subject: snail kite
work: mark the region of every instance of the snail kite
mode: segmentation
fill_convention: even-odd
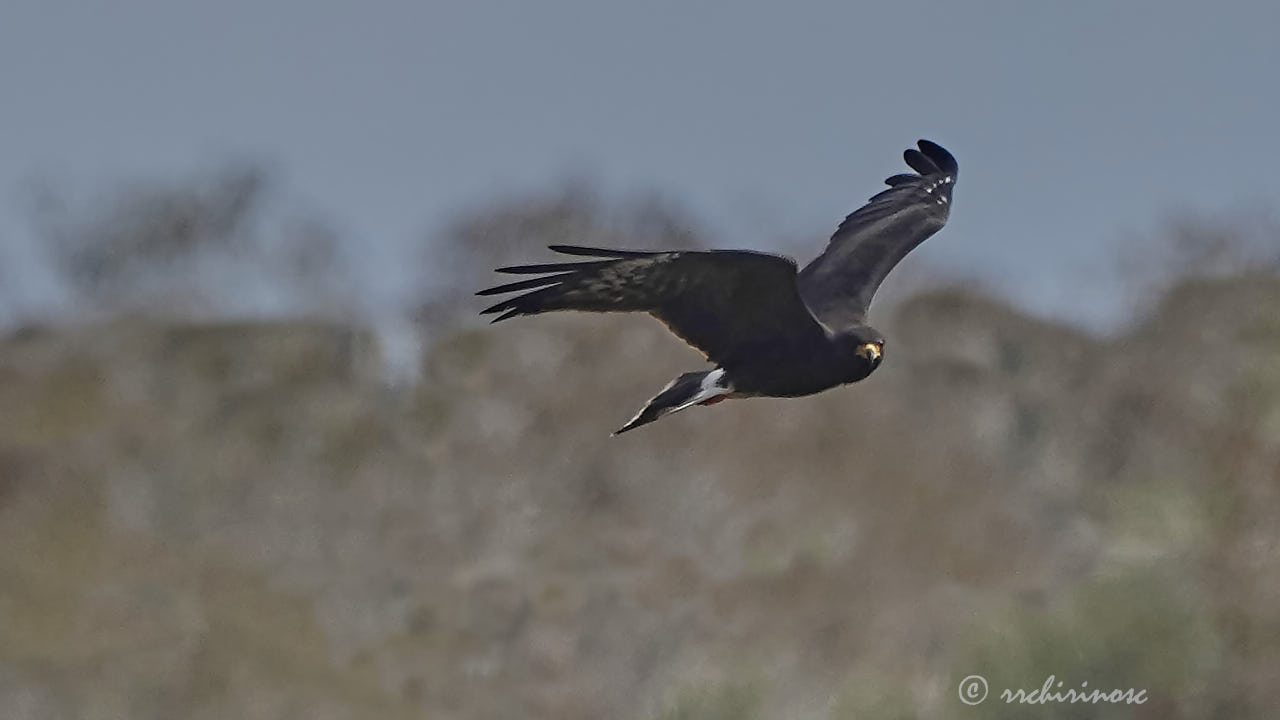
[[[958,166],[952,154],[933,142],[921,140],[903,156],[914,173],[897,174],[884,181],[889,185],[839,225],[824,252],[800,271],[792,258],[745,250],[682,251],[639,251],[552,245],[550,250],[586,260],[499,268],[498,272],[539,276],[479,291],[480,296],[526,291],[481,311],[497,315],[494,322],[517,316],[564,310],[603,312],[648,312],[663,322],[676,335],[704,353],[715,369],[681,374],[616,433],[625,432],[681,409],[742,397],[798,397],[864,379],[881,364],[884,336],[867,324],[867,312],[874,294],[894,265],[947,222]]]

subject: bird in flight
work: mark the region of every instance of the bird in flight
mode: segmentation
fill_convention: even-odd
[[[955,158],[942,147],[925,139],[903,153],[906,164],[915,172],[888,177],[885,188],[849,216],[838,227],[823,253],[799,271],[794,259],[774,254],[742,250],[680,251],[642,251],[551,245],[550,250],[586,260],[497,268],[502,273],[539,276],[478,291],[482,296],[521,292],[482,311],[497,316],[493,321],[560,310],[599,312],[647,312],[663,322],[676,335],[703,353],[714,369],[683,373],[649,401],[615,436],[694,405],[710,405],[729,398],[805,396],[866,378],[882,363],[885,337],[867,323],[868,308],[880,283],[908,253],[941,228],[948,219],[958,168]]]

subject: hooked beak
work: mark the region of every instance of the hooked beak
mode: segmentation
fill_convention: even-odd
[[[876,343],[867,343],[858,347],[856,353],[863,358],[871,365],[872,369],[876,368],[880,363],[882,356],[882,346]]]

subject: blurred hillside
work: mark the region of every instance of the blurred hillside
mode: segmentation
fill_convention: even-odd
[[[380,341],[355,321],[198,321],[119,314],[79,326],[27,325],[0,342],[0,717],[7,718],[822,718],[1272,718],[1280,701],[1280,276],[1271,268],[1179,278],[1125,333],[1103,339],[1035,318],[973,289],[931,288],[876,313],[889,342],[887,363],[867,382],[803,400],[742,400],[683,413],[617,439],[608,434],[675,374],[701,360],[647,317],[565,316],[481,326],[471,299],[440,297],[421,314],[431,341],[414,387],[383,383]],[[450,262],[459,289],[484,282],[483,269],[550,236],[568,242],[655,246],[699,244],[664,213],[607,217],[571,195],[541,207],[480,214],[453,229],[463,251]],[[1007,706],[995,698],[1001,688],[1038,688],[1051,673],[1071,687],[1147,688],[1146,706]],[[974,672],[989,679],[993,696],[976,708],[959,704],[957,683]]]

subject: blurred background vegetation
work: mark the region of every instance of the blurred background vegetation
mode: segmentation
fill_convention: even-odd
[[[699,357],[646,317],[552,316],[487,328],[471,295],[503,261],[536,261],[546,242],[627,247],[695,247],[713,244],[693,220],[659,196],[604,202],[580,182],[543,196],[505,198],[460,217],[423,254],[423,267],[438,279],[407,320],[372,317],[343,278],[340,246],[322,219],[272,215],[273,183],[260,170],[231,169],[194,182],[130,188],[89,212],[41,196],[32,217],[82,313],[14,324],[0,346],[0,718],[663,718],[1273,718],[1280,709],[1280,270],[1275,226],[1251,217],[1174,218],[1138,254],[1117,258],[1118,280],[1139,289],[1129,325],[1102,334],[1035,317],[977,286],[906,278],[874,312],[890,340],[888,361],[870,381],[808,399],[740,401],[684,413],[618,439],[608,434],[676,373],[699,366]],[[1145,706],[1006,706],[995,698],[1002,688],[1038,688],[1051,673],[1069,687],[1146,688]],[[992,696],[976,708],[959,704],[957,683],[975,672],[988,678]],[[272,300],[270,318],[236,311],[235,296]],[[821,248],[821,237],[790,250],[804,261]]]

